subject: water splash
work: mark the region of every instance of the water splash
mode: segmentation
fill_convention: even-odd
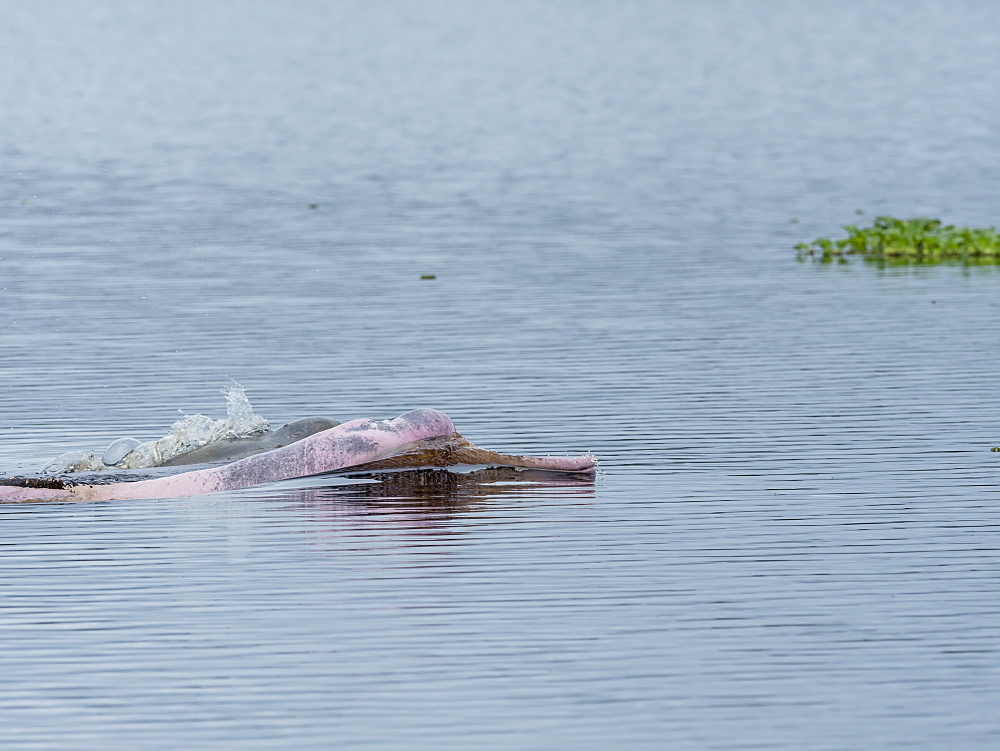
[[[232,386],[226,390],[228,428],[234,432],[233,437],[247,437],[262,434],[270,430],[270,426],[267,420],[261,416],[255,414],[243,387],[234,381]]]
[[[41,472],[58,473],[156,467],[174,457],[219,441],[252,437],[269,432],[270,424],[265,418],[255,413],[242,386],[235,382],[226,391],[227,417],[219,421],[201,414],[186,415],[172,425],[169,433],[162,438],[138,444],[122,455],[121,445],[130,439],[117,439],[99,456],[95,451],[73,451],[62,454],[44,467]]]

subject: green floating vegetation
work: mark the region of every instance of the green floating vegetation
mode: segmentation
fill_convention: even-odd
[[[819,238],[811,243],[801,243],[795,246],[799,260],[813,259],[822,262],[847,262],[849,256],[856,255],[867,261],[888,264],[931,264],[943,262],[959,262],[970,265],[1000,264],[1000,237],[994,227],[978,229],[945,225],[938,219],[920,218],[902,220],[886,216],[876,217],[871,227],[844,225],[848,238],[836,240]]]

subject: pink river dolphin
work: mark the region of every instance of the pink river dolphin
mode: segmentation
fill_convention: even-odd
[[[347,469],[367,470],[427,466],[449,466],[457,464],[482,464],[572,472],[594,472],[595,460],[591,457],[537,457],[502,454],[476,447],[457,433],[451,419],[442,412],[431,409],[416,409],[390,420],[357,419],[320,432],[286,446],[220,466],[140,481],[103,484],[75,484],[70,480],[0,480],[0,502],[35,501],[81,501],[165,498],[239,489],[266,483]]]

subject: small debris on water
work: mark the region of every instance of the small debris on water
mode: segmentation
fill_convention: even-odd
[[[423,280],[432,280],[436,279],[436,275],[434,274],[422,274],[420,278]]]

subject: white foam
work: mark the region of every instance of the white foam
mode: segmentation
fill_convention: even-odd
[[[61,454],[41,469],[42,473],[58,473],[92,471],[104,469],[105,465],[96,457],[95,452],[75,450]]]
[[[49,463],[42,471],[48,473],[88,471],[116,468],[125,468],[129,469],[155,467],[176,456],[219,441],[251,437],[270,431],[269,421],[255,413],[241,385],[235,382],[226,390],[227,416],[224,420],[216,420],[201,414],[186,415],[180,420],[172,424],[170,432],[164,437],[139,444],[112,467],[104,464],[93,452],[67,452]]]

